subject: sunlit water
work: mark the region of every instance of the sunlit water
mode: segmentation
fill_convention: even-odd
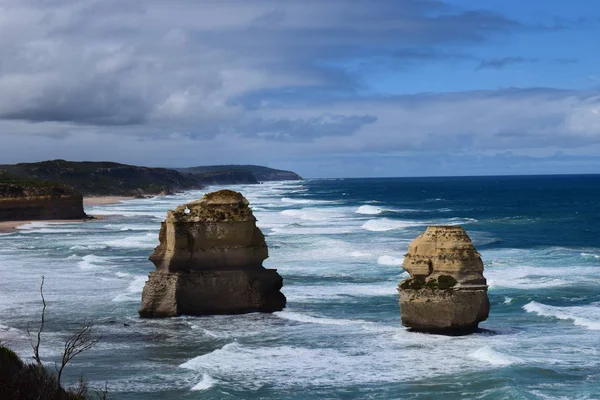
[[[0,235],[0,339],[26,358],[32,354],[25,334],[28,324],[36,325],[41,307],[39,292],[40,275],[46,276],[47,324],[43,337],[42,357],[50,364],[58,358],[63,340],[85,322],[91,321],[102,338],[97,346],[73,361],[66,378],[73,381],[82,373],[94,388],[107,384],[115,399],[330,399],[374,398],[600,399],[600,207],[600,177],[319,180],[271,183],[234,187],[248,197],[271,251],[265,266],[277,269],[283,277],[288,306],[282,313],[143,320],[136,315],[146,275],[155,268],[146,258],[157,244],[159,226],[167,210],[202,196],[202,191],[90,208],[87,213],[106,216],[104,220],[64,224],[34,223],[12,234]],[[484,258],[492,310],[483,332],[465,337],[443,337],[409,332],[401,327],[396,286],[406,275],[400,267],[408,244],[428,224],[460,224],[468,231]]]

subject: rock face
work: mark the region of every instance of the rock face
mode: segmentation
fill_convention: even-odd
[[[477,330],[478,323],[487,319],[490,306],[487,294],[487,285],[483,273],[483,261],[463,228],[456,226],[429,226],[424,233],[420,235],[410,243],[403,266],[411,276],[399,285],[402,324],[416,331],[447,334],[467,334]]]
[[[23,179],[9,175],[4,171],[0,171],[0,221],[50,220],[55,219],[82,219],[87,217],[83,210],[82,196],[70,188],[61,185],[34,179]]]
[[[240,193],[228,190],[221,190],[204,196],[201,200],[180,206],[167,212],[167,217],[161,226],[159,237],[160,243],[149,258],[158,269],[151,273],[142,293],[142,305],[139,311],[140,317],[168,317],[182,315],[238,314],[239,313],[280,311],[285,307],[286,298],[281,292],[282,278],[274,269],[265,269],[261,263],[269,256],[264,236],[256,224],[256,220],[246,200]]]

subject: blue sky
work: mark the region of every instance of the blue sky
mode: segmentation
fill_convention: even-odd
[[[187,166],[213,164],[252,163],[290,169],[311,177],[468,175],[600,172],[600,56],[597,43],[600,36],[600,3],[580,0],[305,0],[59,0],[4,0],[0,14],[0,164],[59,158],[74,160],[107,160],[152,166]]]

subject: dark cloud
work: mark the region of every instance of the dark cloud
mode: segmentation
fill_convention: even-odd
[[[0,31],[0,118],[35,122],[54,121],[93,125],[163,124],[186,125],[188,129],[209,120],[223,130],[239,124],[243,117],[235,107],[235,99],[257,90],[283,93],[291,89],[301,93],[306,87],[316,91],[339,92],[355,92],[363,89],[360,74],[349,72],[345,65],[354,60],[369,60],[389,52],[390,47],[399,48],[393,58],[425,62],[436,59],[457,59],[463,55],[444,52],[436,47],[448,44],[477,43],[497,34],[517,29],[522,25],[499,14],[482,11],[464,11],[440,1],[402,0],[353,1],[329,0],[298,2],[227,0],[217,2],[188,0],[142,2],[135,0],[63,0],[56,2],[40,0],[5,0],[3,14],[8,23]]]

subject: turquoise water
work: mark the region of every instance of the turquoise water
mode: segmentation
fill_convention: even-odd
[[[50,364],[58,358],[63,339],[85,321],[93,321],[102,339],[96,347],[75,360],[66,377],[73,382],[80,372],[97,388],[107,381],[114,399],[429,399],[600,399],[600,176],[567,176],[559,177],[516,177],[310,180],[234,187],[247,195],[269,244],[271,256],[264,265],[280,270],[289,306],[281,313],[142,321],[136,316],[143,284],[153,265],[146,259],[157,243],[158,229],[166,210],[202,196],[202,191],[90,208],[86,212],[106,215],[105,220],[64,224],[33,223],[10,235],[0,235],[0,339],[26,357],[31,354],[25,332],[28,323],[36,323],[41,306],[38,291],[40,276],[45,274],[48,324],[41,356]],[[408,332],[401,326],[395,286],[407,275],[400,268],[408,243],[429,224],[459,224],[467,230],[484,259],[492,310],[480,333],[462,337],[447,337]]]

